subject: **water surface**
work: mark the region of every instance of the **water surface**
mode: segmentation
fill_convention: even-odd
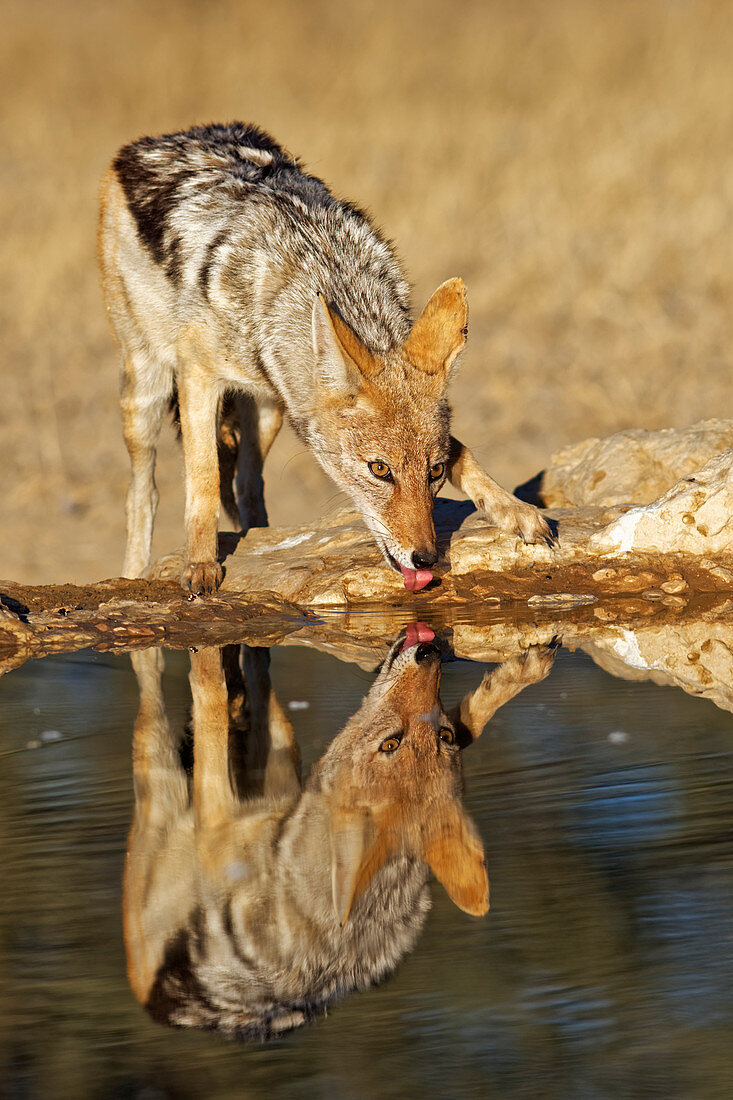
[[[496,711],[481,736],[461,752],[466,787],[461,803],[484,845],[492,904],[486,916],[469,916],[434,878],[429,888],[433,904],[413,949],[381,985],[339,999],[308,1023],[269,1042],[244,1042],[192,1027],[174,1029],[151,1019],[128,983],[122,921],[122,877],[134,803],[130,747],[140,699],[130,658],[84,653],[25,664],[0,681],[3,767],[0,775],[3,887],[0,909],[3,949],[0,1054],[5,1095],[12,1097],[408,1097],[426,1094],[455,1097],[724,1097],[733,1093],[733,930],[733,717],[724,707],[670,685],[658,668],[613,667],[635,681],[606,672],[584,651],[561,648],[547,659],[546,678],[526,684]],[[369,695],[389,646],[369,636],[361,647],[284,645],[270,650],[268,677],[298,743],[304,777]],[[448,713],[499,666],[455,657],[462,628],[458,622],[442,632],[441,707]],[[190,654],[168,651],[162,681],[166,719],[177,740],[191,720]],[[249,655],[249,664],[268,676],[264,654]],[[392,631],[402,653],[404,617]]]

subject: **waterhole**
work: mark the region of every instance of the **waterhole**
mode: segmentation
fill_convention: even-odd
[[[326,621],[320,634],[266,650],[237,646],[105,656],[90,651],[26,663],[0,680],[3,969],[0,998],[3,1094],[13,1097],[356,1097],[723,1097],[733,1092],[733,723],[732,630],[725,620],[674,624],[651,632],[606,623],[575,636],[495,614],[414,624],[406,616]]]

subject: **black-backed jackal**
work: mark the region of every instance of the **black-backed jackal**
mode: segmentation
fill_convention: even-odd
[[[488,910],[488,882],[482,842],[462,806],[461,748],[477,737],[498,707],[551,670],[553,650],[539,646],[495,669],[450,717],[439,703],[440,655],[429,630],[412,628],[395,643],[364,703],[328,747],[301,790],[293,731],[266,680],[254,683],[250,672],[242,682],[234,646],[224,651],[204,649],[191,653],[194,753],[192,793],[166,715],[161,688],[162,654],[158,649],[133,654],[141,701],[132,744],[136,810],[129,840],[124,887],[124,923],[129,979],[137,998],[157,1020],[179,1026],[214,1028],[232,1037],[263,1039],[301,1024],[337,997],[373,984],[391,972],[416,941],[429,907],[427,880],[431,869],[461,910],[480,916]],[[250,763],[232,779],[232,753],[243,737]],[[259,688],[261,702],[253,706],[252,696]],[[249,720],[242,721],[247,696]]]
[[[432,514],[434,499],[447,477],[497,524],[529,541],[550,540],[550,529],[538,510],[507,493],[481,469],[465,446],[450,435],[450,409],[444,392],[468,332],[465,284],[456,277],[440,285],[415,323],[411,320],[407,284],[393,249],[358,208],[333,197],[321,180],[307,174],[273,139],[255,127],[232,122],[133,142],[119,151],[101,185],[99,250],[105,301],[123,354],[121,397],[125,438],[131,460],[125,576],[138,576],[148,567],[157,497],[154,479],[156,444],[165,411],[177,394],[185,465],[187,560],[181,584],[195,592],[211,593],[221,581],[216,545],[220,498],[244,529],[265,522],[261,467],[285,415],[336,484],[353,498],[390,566],[403,574],[406,587],[415,591],[429,583],[437,554]],[[226,460],[220,479],[216,430],[226,412],[218,454]]]

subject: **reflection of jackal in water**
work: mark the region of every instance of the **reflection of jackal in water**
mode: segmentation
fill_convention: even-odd
[[[461,747],[479,734],[495,710],[528,683],[547,675],[553,656],[545,649],[501,667],[461,704],[453,718],[445,714],[439,701],[440,659],[436,646],[425,642],[408,647],[402,639],[394,647],[361,708],[329,746],[301,791],[292,728],[269,688],[259,731],[250,723],[248,738],[258,737],[266,743],[259,794],[240,801],[230,783],[229,734],[238,721],[230,676],[229,693],[219,650],[205,649],[191,655],[194,743],[193,798],[165,715],[161,689],[162,656],[155,650],[133,655],[141,696],[133,749],[136,808],[125,875],[124,919],[129,978],[135,994],[155,1019],[179,1026],[214,1028],[241,1038],[265,1038],[301,1024],[335,997],[367,987],[390,973],[415,942],[429,906],[427,881],[430,868],[460,909],[479,916],[488,910],[488,884],[482,844],[461,805]]]

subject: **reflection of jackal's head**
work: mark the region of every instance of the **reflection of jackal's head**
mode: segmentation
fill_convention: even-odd
[[[428,864],[453,901],[469,914],[482,915],[488,908],[488,884],[482,845],[461,804],[462,772],[455,725],[442,708],[439,696],[440,652],[430,640],[409,647],[402,639],[393,648],[366,700],[320,761],[307,784],[328,799],[331,825],[333,904],[342,925],[380,867],[399,854]]]
[[[467,308],[464,283],[452,278],[437,290],[401,346],[381,356],[368,351],[347,324],[321,298],[316,301],[313,314],[313,341],[316,375],[309,441],[321,464],[340,487],[352,496],[390,566],[402,572],[408,589],[421,588],[432,578],[429,570],[438,558],[432,514],[434,499],[445,480],[449,458],[450,409],[444,395],[451,368],[464,345],[467,331]]]

